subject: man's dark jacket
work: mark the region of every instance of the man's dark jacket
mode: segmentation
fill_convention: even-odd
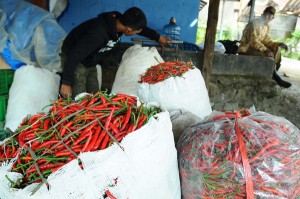
[[[118,41],[123,34],[116,32],[116,19],[122,15],[118,12],[114,11],[100,14],[97,17],[84,22],[76,27],[68,34],[63,43],[62,49],[62,53],[66,56],[66,61],[64,65],[62,77],[62,83],[67,85],[71,85],[73,81],[75,67],[80,63],[87,67],[93,67],[99,64],[101,65],[102,60],[106,58],[107,52],[111,50]],[[139,35],[158,41],[160,36],[157,32],[145,26],[142,31]]]

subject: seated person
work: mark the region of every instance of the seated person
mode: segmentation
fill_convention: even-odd
[[[243,34],[238,50],[238,54],[243,55],[249,55],[264,56],[273,58],[275,62],[276,66],[273,73],[273,79],[282,87],[287,88],[291,86],[291,83],[285,81],[280,78],[276,71],[280,68],[281,58],[281,53],[279,47],[283,48],[288,51],[288,46],[283,43],[278,42],[274,42],[271,40],[269,22],[274,19],[274,16],[276,11],[274,7],[270,6],[264,10],[262,16],[258,18],[253,20],[247,24],[243,32]]]

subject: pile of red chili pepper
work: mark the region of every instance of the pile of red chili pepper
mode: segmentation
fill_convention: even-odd
[[[230,198],[234,199],[251,198],[282,198],[293,199],[300,198],[300,134],[299,129],[283,118],[277,117],[269,114],[256,112],[251,114],[246,110],[213,116],[204,122],[191,127],[180,139],[178,143],[179,163],[183,198],[196,199],[196,198],[211,199],[223,199]]]
[[[142,83],[155,84],[159,82],[161,82],[170,77],[173,77],[182,76],[184,73],[193,68],[193,66],[192,62],[188,62],[180,61],[182,62],[174,61],[166,62],[160,63],[147,69],[147,70],[144,75],[141,76],[141,79],[139,83]]]
[[[4,145],[0,146],[0,162],[6,161],[18,156],[17,160],[13,165],[12,171],[21,173],[24,177],[19,184],[12,184],[12,187],[23,187],[35,182],[40,182],[52,173],[60,168],[67,163],[76,158],[79,153],[83,152],[101,150],[107,148],[113,143],[119,143],[128,134],[142,127],[148,120],[151,117],[161,110],[155,107],[146,107],[142,104],[138,107],[136,97],[130,96],[124,94],[108,95],[104,92],[99,92],[93,95],[88,95],[77,101],[60,99],[53,104],[48,114],[42,113],[25,118],[15,133]]]

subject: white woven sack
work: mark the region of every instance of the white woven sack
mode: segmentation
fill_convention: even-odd
[[[122,93],[130,95],[137,95],[138,83],[140,79],[140,75],[144,73],[150,66],[156,65],[160,62],[163,62],[163,60],[155,47],[143,47],[137,43],[136,45],[129,47],[122,56],[122,60],[116,74],[115,80],[112,87],[112,93]]]
[[[202,121],[202,119],[190,112],[183,109],[177,109],[170,112],[170,117],[172,124],[172,130],[174,135],[175,145],[177,145],[177,142],[184,131],[192,125]]]
[[[201,73],[199,69],[195,68],[184,73],[182,77],[171,77],[161,82],[155,84],[151,84],[145,83],[139,84],[138,92],[138,96],[142,101],[147,102],[156,102],[160,104],[164,107],[169,111],[176,109],[184,109],[192,113],[201,118],[203,118],[211,113],[212,111],[210,104],[208,92],[203,78]]]
[[[9,91],[9,97],[7,110],[6,117],[5,128],[9,128],[13,131],[15,131],[24,118],[29,114],[35,114],[39,112],[47,112],[50,107],[45,107],[53,101],[56,101],[58,97],[59,84],[60,78],[57,74],[53,73],[48,70],[35,67],[31,65],[27,65],[22,67],[15,71],[13,82],[11,87]]]
[[[109,190],[117,199],[154,199],[163,199],[168,198],[177,199],[181,199],[181,194],[178,169],[177,152],[175,148],[170,117],[168,112],[162,112],[151,118],[148,123],[141,128],[125,137],[121,143],[121,147],[116,144],[104,150],[93,152],[82,153],[78,156],[82,162],[84,169],[80,169],[76,160],[69,163],[48,177],[49,190],[44,186],[31,196],[31,192],[35,185],[18,190],[10,189],[5,174],[10,176],[14,173],[7,171],[7,167],[0,167],[0,182],[5,182],[7,186],[0,186],[0,196],[6,196],[11,199],[19,198],[26,199],[39,198],[48,199],[102,199],[106,190]]]

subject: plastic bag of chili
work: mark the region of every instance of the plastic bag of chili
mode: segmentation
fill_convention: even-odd
[[[181,181],[182,196],[189,199],[200,198],[281,198],[295,199],[300,197],[300,136],[298,128],[284,118],[261,112],[244,110],[233,112],[214,112],[204,121],[188,128],[180,138],[178,143],[179,165]]]

